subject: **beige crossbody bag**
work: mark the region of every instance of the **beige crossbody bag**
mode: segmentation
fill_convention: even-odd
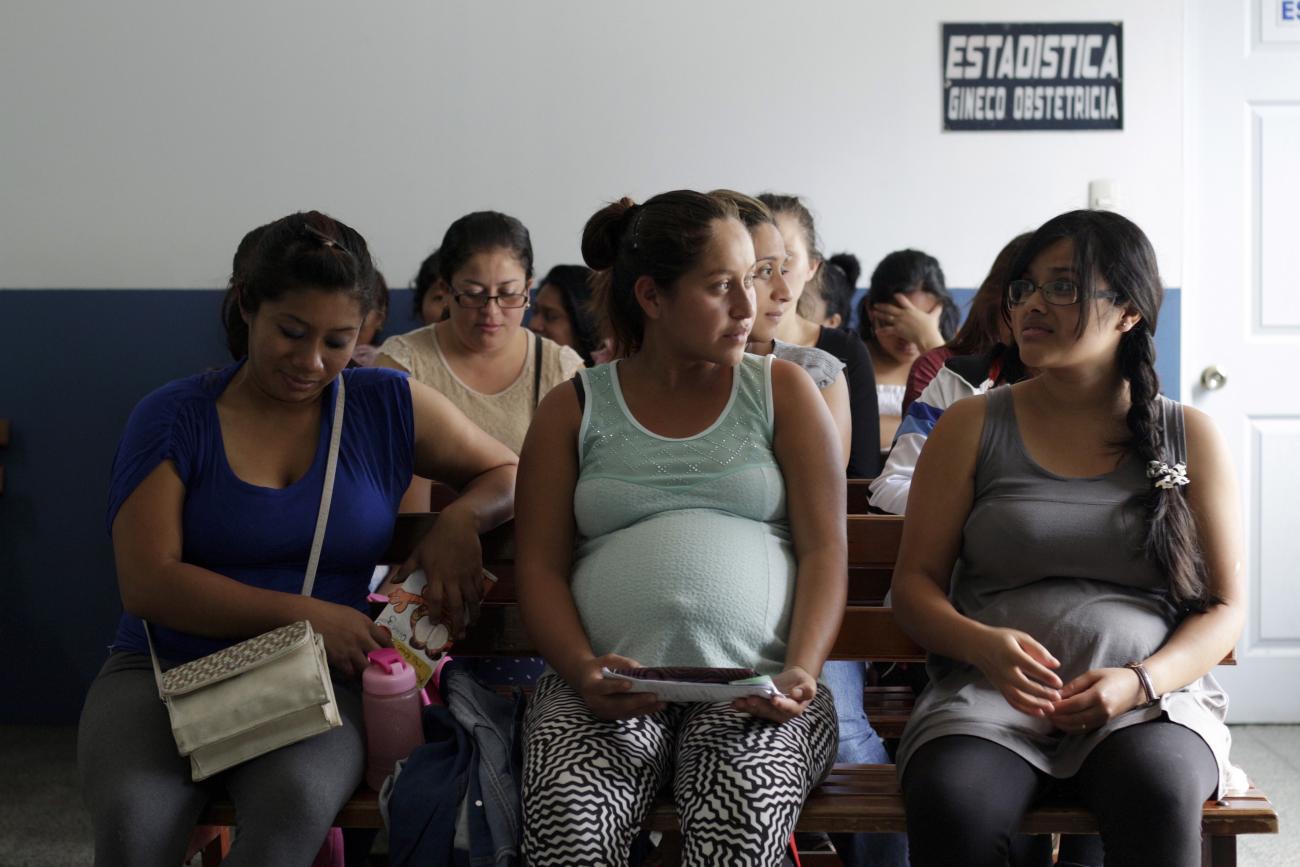
[[[199,781],[248,760],[341,725],[322,637],[314,632],[309,621],[304,620],[272,630],[219,651],[162,672],[146,622],[145,627],[160,697],[167,707],[179,754],[190,758],[193,780]],[[340,373],[322,495],[302,595],[311,596],[328,519],[344,416],[344,380]]]

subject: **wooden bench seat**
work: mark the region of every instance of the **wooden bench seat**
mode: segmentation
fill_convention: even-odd
[[[837,765],[807,800],[797,825],[799,831],[902,832],[906,830],[905,815],[893,765]],[[1207,801],[1203,813],[1203,828],[1207,836],[1233,836],[1248,833],[1277,833],[1277,816],[1274,807],[1263,793],[1253,787],[1248,793],[1217,801]],[[1097,833],[1096,821],[1090,813],[1073,805],[1047,805],[1030,810],[1020,828],[1025,833]],[[376,791],[362,786],[338,815],[336,826],[375,829],[383,828]],[[655,802],[646,823],[650,830],[673,831],[679,829],[676,807],[665,797]],[[235,825],[236,817],[232,802],[216,801],[205,810],[201,822],[207,825]]]
[[[849,535],[850,603],[831,658],[923,664],[925,652],[900,629],[883,600],[901,537],[901,517],[852,515],[847,518]],[[837,765],[824,783],[810,794],[796,826],[801,831],[848,832],[903,832],[907,825],[893,765]],[[535,655],[515,603],[513,553],[509,526],[483,537],[485,565],[501,578],[483,606],[480,620],[453,652],[460,655]],[[1203,810],[1203,865],[1235,867],[1237,835],[1278,832],[1277,812],[1264,794],[1253,788],[1246,794],[1206,803]],[[913,696],[909,687],[869,687],[865,696],[868,718],[884,738],[899,736],[911,712]],[[1082,807],[1069,804],[1045,804],[1028,813],[1021,828],[1026,833],[1096,833],[1096,819]],[[357,828],[382,828],[377,794],[363,786],[339,814],[336,826]],[[405,515],[400,517],[385,561],[401,562],[434,520],[434,515]],[[653,806],[646,825],[653,830],[678,831],[678,816],[671,802],[663,798]],[[205,825],[232,825],[236,821],[232,803],[222,800],[209,805],[199,823]],[[1223,663],[1235,664],[1231,654]]]

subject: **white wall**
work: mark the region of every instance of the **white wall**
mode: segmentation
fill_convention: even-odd
[[[577,259],[580,227],[603,200],[685,186],[800,192],[814,205],[827,249],[858,252],[866,270],[890,249],[915,245],[940,257],[952,286],[976,286],[1002,242],[1061,210],[1085,205],[1088,179],[1107,177],[1122,182],[1123,207],[1153,237],[1168,285],[1180,285],[1182,250],[1182,5],[1180,1],[940,0],[925,3],[658,0],[647,5],[600,0],[528,2],[220,2],[28,0],[4,4],[0,28],[0,287],[209,287],[223,284],[236,241],[251,226],[300,208],[323,208],[364,232],[392,284],[403,285],[452,219],[469,210],[494,207],[518,215],[532,229],[539,267]],[[941,133],[940,21],[1120,20],[1124,21],[1125,131],[1085,133]]]

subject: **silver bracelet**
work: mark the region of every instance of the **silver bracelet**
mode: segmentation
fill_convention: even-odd
[[[1160,698],[1155,691],[1149,674],[1141,663],[1137,661],[1131,661],[1126,663],[1124,667],[1133,671],[1137,677],[1139,681],[1141,689],[1146,698],[1146,702],[1142,706],[1149,706],[1156,703]]]

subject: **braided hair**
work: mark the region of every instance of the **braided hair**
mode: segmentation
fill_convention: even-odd
[[[1133,453],[1146,465],[1150,462],[1175,463],[1165,424],[1159,379],[1155,366],[1155,336],[1163,293],[1154,250],[1142,230],[1123,216],[1107,211],[1077,210],[1057,216],[1038,229],[1020,251],[1010,272],[1013,277],[1026,273],[1033,260],[1047,248],[1064,239],[1074,242],[1074,268],[1079,280],[1080,312],[1075,336],[1082,336],[1090,320],[1091,300],[1107,290],[1118,294],[1115,303],[1135,310],[1142,318],[1120,338],[1118,353],[1119,371],[1129,385],[1131,403],[1126,415],[1127,439],[1115,445]],[[1184,486],[1161,488],[1152,485],[1139,496],[1145,511],[1144,551],[1167,578],[1169,596],[1176,605],[1187,611],[1202,611],[1220,601],[1209,592],[1204,558]],[[1003,309],[1008,310],[1004,288]]]

